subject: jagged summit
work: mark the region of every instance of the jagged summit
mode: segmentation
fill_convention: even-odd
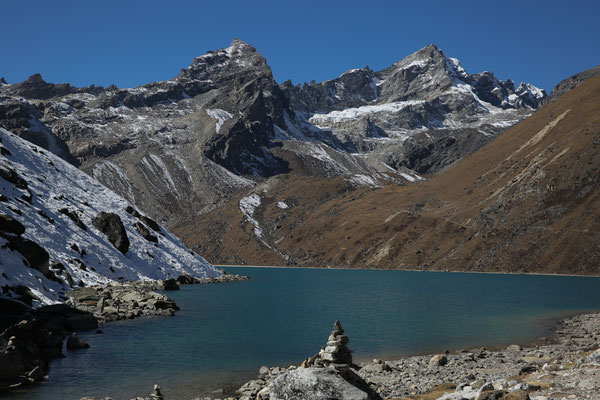
[[[258,53],[254,47],[243,41],[235,38],[228,47],[221,49],[207,52],[206,54],[194,58],[192,63],[187,69],[182,71],[184,75],[186,71],[192,74],[202,74],[206,73],[210,70],[219,71],[228,68],[244,69],[250,67],[264,67],[270,70],[264,58]]]
[[[37,73],[30,76],[30,77],[25,80],[25,82],[30,83],[38,83],[45,82],[40,73]]]
[[[248,43],[239,38],[234,38],[231,43],[229,47],[232,48],[246,48],[250,51],[256,51],[256,49]]]

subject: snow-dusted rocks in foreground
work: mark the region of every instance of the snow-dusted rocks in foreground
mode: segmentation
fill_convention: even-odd
[[[0,158],[0,170],[13,171],[27,183],[14,184],[0,177],[0,194],[4,196],[0,202],[0,213],[15,219],[25,227],[22,237],[31,240],[47,251],[49,268],[32,268],[21,253],[10,249],[9,233],[0,238],[0,296],[18,297],[14,292],[19,285],[25,286],[43,303],[53,303],[62,300],[65,291],[76,286],[130,280],[164,279],[185,273],[201,278],[216,277],[222,274],[205,260],[188,249],[180,240],[148,218],[134,211],[131,215],[126,209],[131,204],[81,171],[54,155],[0,128],[1,145],[4,149]],[[126,253],[122,254],[111,242],[108,237],[95,227],[92,221],[101,211],[117,214],[123,223],[130,245]],[[155,235],[157,242],[148,240]]]

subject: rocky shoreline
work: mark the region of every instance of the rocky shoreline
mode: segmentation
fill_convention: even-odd
[[[166,295],[156,292],[165,291],[179,290],[181,285],[217,283],[224,283],[250,279],[240,275],[223,273],[219,278],[199,278],[184,274],[175,279],[148,281],[112,282],[107,285],[96,285],[77,289],[67,292],[68,299],[66,304],[78,310],[92,314],[101,323],[119,320],[136,318],[142,316],[146,317],[153,316],[171,316],[179,309],[176,303]]]
[[[566,318],[557,324],[555,337],[542,338],[525,345],[511,345],[505,349],[493,351],[481,348],[428,355],[410,356],[391,361],[376,360],[351,367],[353,371],[384,399],[441,400],[475,399],[480,400],[507,399],[555,400],[562,399],[600,399],[600,313],[591,313]],[[271,368],[261,367],[258,378],[244,384],[230,399],[275,399],[280,397],[268,396],[275,380],[288,373],[301,367],[287,366]],[[304,398],[321,398],[311,394]],[[370,398],[365,394],[362,398]]]
[[[68,299],[65,303],[41,307],[36,310],[24,304],[7,299],[0,299],[0,391],[16,389],[47,379],[51,360],[55,358],[65,357],[63,351],[65,339],[67,348],[73,350],[90,347],[85,341],[77,336],[78,331],[97,329],[103,324],[118,320],[157,316],[171,316],[179,309],[174,300],[156,291],[179,290],[181,285],[233,282],[250,279],[244,276],[224,273],[219,278],[198,278],[185,274],[173,279],[150,281],[112,282],[106,285],[97,285],[75,289],[68,292]]]

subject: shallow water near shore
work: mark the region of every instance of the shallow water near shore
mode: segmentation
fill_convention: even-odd
[[[261,365],[299,364],[305,358],[316,353],[325,342],[336,319],[340,320],[349,337],[356,361],[379,357],[494,345],[502,346],[514,343],[524,343],[539,337],[552,335],[551,329],[556,320],[570,314],[600,309],[600,278],[361,270],[299,269],[227,267],[228,272],[251,276],[252,280],[232,283],[185,286],[179,291],[167,292],[182,307],[175,316],[115,322],[101,327],[105,334],[79,333],[91,345],[90,349],[75,352],[65,351],[67,357],[51,363],[50,380],[18,393],[2,393],[2,397],[14,400],[78,399],[89,396],[123,399],[149,395],[155,382],[161,386],[167,399],[186,400],[206,395],[218,388],[233,391],[247,380],[255,378]]]

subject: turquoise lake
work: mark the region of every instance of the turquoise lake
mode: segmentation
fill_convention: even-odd
[[[260,365],[300,364],[303,359],[316,353],[324,345],[336,319],[340,320],[350,339],[349,345],[356,361],[436,351],[527,342],[540,337],[552,335],[552,327],[557,319],[571,314],[600,309],[600,278],[391,271],[317,269],[249,268],[226,267],[227,272],[249,275],[252,280],[225,284],[183,286],[181,291],[167,292],[182,308],[175,316],[116,322],[102,326],[103,334],[80,333],[92,348],[75,352],[65,351],[67,357],[51,363],[50,380],[19,393],[1,394],[5,398],[15,400],[78,399],[84,396],[123,399],[148,395],[156,382],[168,399],[186,400],[205,395],[216,389],[234,390],[247,380],[256,377]]]

